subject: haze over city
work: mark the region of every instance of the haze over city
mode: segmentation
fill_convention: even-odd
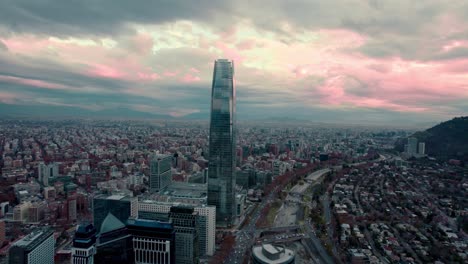
[[[155,1],[81,1],[70,3],[59,1],[2,1],[0,15],[0,108],[3,115],[103,117],[207,119],[209,115],[209,96],[213,61],[219,57],[235,61],[239,120],[293,117],[302,120],[359,123],[392,123],[438,122],[467,113],[468,87],[468,3],[464,1],[357,1],[270,1],[266,4],[249,1],[197,1],[196,6],[179,0],[162,3]]]

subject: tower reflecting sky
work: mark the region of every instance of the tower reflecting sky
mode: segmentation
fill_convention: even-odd
[[[232,226],[236,215],[235,210],[235,141],[234,125],[235,119],[235,90],[233,78],[234,76],[234,68],[233,61],[222,59],[215,60],[212,88],[211,112],[210,129],[208,185],[208,204],[216,207],[216,214],[217,226]]]

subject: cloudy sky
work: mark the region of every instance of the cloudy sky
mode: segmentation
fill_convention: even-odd
[[[422,1],[394,0],[225,1],[207,0],[188,1],[60,0],[0,0],[0,114],[70,115],[142,117],[208,118],[213,61],[219,57],[235,60],[238,120],[291,117],[315,121],[350,122],[420,122],[437,121],[468,114],[468,0],[426,0]]]

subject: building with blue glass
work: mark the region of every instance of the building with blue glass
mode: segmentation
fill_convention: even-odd
[[[216,207],[216,220],[217,226],[225,227],[232,226],[236,220],[235,187],[235,154],[236,149],[235,138],[235,108],[234,66],[233,61],[223,59],[215,60],[212,89],[210,125],[208,179],[208,204]]]
[[[150,192],[159,192],[164,190],[171,184],[172,180],[172,174],[171,170],[172,162],[172,156],[166,155],[157,154],[152,156],[150,162],[150,167],[149,188]]]

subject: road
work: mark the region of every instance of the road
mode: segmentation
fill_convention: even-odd
[[[318,259],[320,260],[319,263],[323,263],[332,264],[334,263],[333,259],[329,256],[326,250],[323,246],[319,238],[316,237],[315,232],[310,224],[311,223],[306,222],[305,226],[306,230],[307,235],[308,234],[309,238],[304,239],[308,246],[318,253]]]
[[[255,227],[255,223],[256,223],[260,216],[261,212],[266,205],[272,203],[275,198],[273,194],[276,193],[276,189],[275,189],[263,199],[259,206],[253,211],[250,221],[239,230],[237,232],[236,239],[234,247],[229,256],[224,262],[228,264],[237,264],[242,263],[247,251],[253,246],[259,234]]]
[[[330,168],[326,168],[314,172],[310,174],[306,177],[306,180],[311,181],[317,181],[321,177],[332,170],[328,169]]]

